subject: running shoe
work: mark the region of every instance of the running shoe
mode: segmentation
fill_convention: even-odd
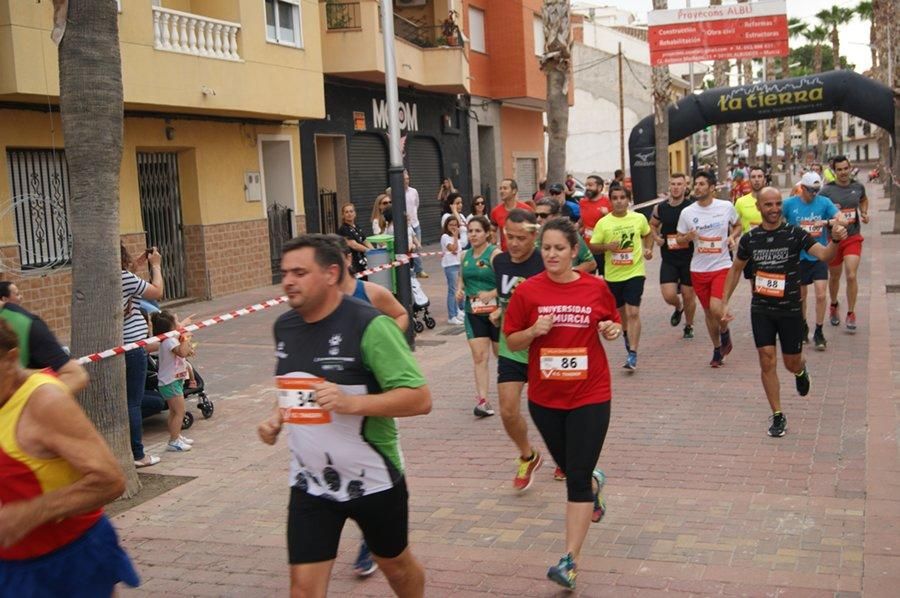
[[[670,323],[673,328],[679,325],[682,319],[683,310],[675,309],[675,310],[670,318]]]
[[[723,364],[723,358],[719,348],[715,348],[713,356],[710,362],[710,366],[714,368],[720,368]]]
[[[802,397],[808,395],[811,384],[811,379],[808,371],[808,367],[805,366],[803,370],[799,373],[795,374],[795,383],[798,394]]]
[[[571,552],[561,557],[558,564],[549,568],[547,572],[548,579],[568,589],[575,589],[577,572],[576,565],[573,560]]]
[[[694,331],[693,326],[689,325],[685,325],[683,333],[683,339],[693,339],[694,337]]]
[[[370,576],[377,570],[378,566],[373,559],[371,552],[368,548],[367,543],[363,540],[360,545],[359,551],[354,566],[354,571],[357,576],[362,578]]]
[[[425,279],[430,278],[429,274],[428,273],[424,271],[420,271],[417,275],[416,274],[417,278]]]
[[[733,350],[733,345],[730,334],[730,330],[726,330],[725,332],[720,334],[721,346],[721,355],[723,358],[729,354]]]
[[[817,326],[815,331],[813,337],[814,344],[817,351],[822,351],[826,350],[827,342],[825,338],[822,330],[820,326]]]
[[[854,312],[848,312],[846,318],[846,329],[850,332],[855,332],[857,328],[856,318]]]
[[[565,481],[566,479],[566,475],[558,465],[555,469],[553,476],[555,481]]]
[[[488,402],[482,398],[475,407],[473,411],[475,416],[480,417],[484,417],[493,416],[495,412]]]
[[[605,501],[602,495],[602,490],[605,484],[605,475],[602,470],[596,469],[592,473],[593,483],[597,483],[597,488],[594,494],[594,505],[591,522],[595,523],[599,522],[603,517],[605,515],[606,507]]]
[[[179,439],[180,440],[189,445],[193,445],[195,440],[187,438],[185,436],[181,435],[180,434]]]
[[[833,326],[840,326],[839,310],[838,312],[839,302],[835,302],[830,304],[829,310],[830,320],[830,324]]]
[[[542,465],[542,457],[538,451],[533,450],[531,459],[526,461],[520,457],[517,459],[518,463],[518,470],[513,482],[514,488],[520,492],[527,490],[533,484],[533,474]]]
[[[809,344],[809,328],[807,323],[804,319],[802,326],[802,334],[803,338],[802,341],[803,344]]]
[[[623,368],[631,371],[635,371],[637,366],[637,353],[633,351],[629,351]]]
[[[781,437],[785,435],[786,423],[786,417],[780,412],[775,412],[770,418],[771,423],[767,433],[771,437]]]
[[[192,447],[191,445],[185,442],[180,438],[179,438],[174,441],[169,441],[166,449],[167,451],[178,452],[183,452],[190,451]]]

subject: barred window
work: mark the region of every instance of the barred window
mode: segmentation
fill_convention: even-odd
[[[70,196],[67,165],[64,150],[7,149],[7,164],[10,180],[10,187],[14,204],[13,215],[16,235],[22,269],[63,266],[70,263],[71,237],[68,220]]]

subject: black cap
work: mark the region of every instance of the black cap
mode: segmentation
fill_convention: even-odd
[[[557,193],[555,194],[564,193],[564,189],[562,185],[558,183],[553,183],[555,184],[550,185],[548,191],[552,194]]]

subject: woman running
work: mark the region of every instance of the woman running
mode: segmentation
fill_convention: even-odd
[[[600,494],[604,481],[603,473],[595,469],[609,424],[611,393],[610,373],[607,358],[600,339],[613,340],[620,337],[622,329],[614,297],[603,280],[573,269],[572,264],[578,250],[578,233],[574,224],[565,219],[552,219],[541,228],[540,247],[546,271],[520,283],[512,297],[505,315],[504,330],[510,350],[528,349],[528,403],[531,416],[555,461],[566,475],[567,497],[566,520],[566,554],[546,573],[549,579],[567,588],[575,588],[578,558],[591,521],[599,521],[605,510]]]
[[[484,417],[494,415],[494,410],[487,401],[489,382],[489,355],[492,350],[496,357],[498,349],[499,329],[490,322],[489,314],[498,308],[496,282],[492,264],[493,257],[501,252],[498,247],[488,242],[490,223],[485,216],[474,216],[469,221],[468,225],[470,248],[463,253],[456,300],[465,300],[465,329],[473,361],[477,395],[474,410],[475,417]]]

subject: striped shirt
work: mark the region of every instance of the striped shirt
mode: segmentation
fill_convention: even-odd
[[[137,298],[142,297],[148,286],[147,282],[127,270],[122,270],[121,274],[122,288],[122,305],[124,311],[131,299],[131,307],[129,312],[125,317],[123,329],[123,342],[128,343],[146,339],[149,335],[147,323],[139,309]]]

